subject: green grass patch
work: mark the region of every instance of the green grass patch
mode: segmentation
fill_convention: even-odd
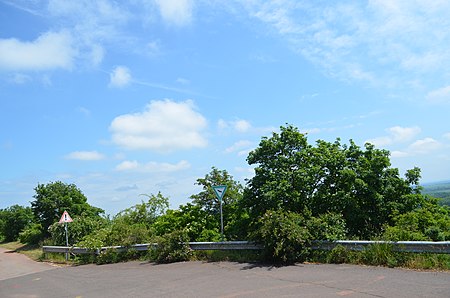
[[[364,251],[351,251],[340,245],[329,251],[323,251],[317,250],[312,252],[308,261],[311,262],[338,264],[345,263],[350,264],[365,265],[393,267],[426,270],[450,270],[450,254],[413,253],[397,252],[393,250],[392,246],[388,244],[374,244],[369,246]]]
[[[19,242],[15,241],[17,242],[10,242],[2,243],[1,242],[0,247],[16,252],[26,255],[26,256],[35,261],[41,261],[43,256],[42,249],[39,245],[33,245],[23,244]]]

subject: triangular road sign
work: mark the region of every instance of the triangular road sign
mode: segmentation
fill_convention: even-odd
[[[212,186],[213,189],[216,195],[216,196],[219,200],[221,202],[227,189],[227,186],[225,185],[221,185],[217,186]]]
[[[70,216],[67,211],[64,211],[64,212],[59,221],[59,223],[64,223],[73,222],[72,218]]]

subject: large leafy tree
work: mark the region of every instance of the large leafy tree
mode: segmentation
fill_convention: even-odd
[[[60,181],[44,184],[39,184],[35,189],[34,201],[31,202],[31,207],[36,218],[37,223],[41,224],[43,229],[44,235],[48,235],[48,228],[59,219],[64,211],[68,211],[72,217],[78,216],[95,217],[104,212],[102,209],[92,206],[87,203],[87,198],[75,184],[67,184]]]
[[[0,210],[0,235],[3,235],[5,241],[14,241],[18,239],[19,233],[32,223],[34,218],[33,213],[30,207],[25,207],[18,205],[14,205],[7,208]]]
[[[280,133],[273,133],[270,138],[264,137],[257,148],[249,154],[247,161],[251,165],[255,165],[255,175],[249,182],[242,201],[253,219],[261,217],[268,210],[283,210],[300,213],[309,212],[314,216],[330,212],[343,214],[350,236],[366,238],[381,232],[382,225],[391,223],[393,215],[410,211],[420,204],[422,198],[418,184],[420,177],[420,171],[417,167],[408,171],[405,179],[400,177],[398,169],[391,167],[388,151],[374,148],[370,143],[361,148],[351,141],[349,145],[341,144],[340,138],[332,143],[320,140],[314,146],[309,144],[306,135],[299,132],[297,128],[289,125],[281,128]]]

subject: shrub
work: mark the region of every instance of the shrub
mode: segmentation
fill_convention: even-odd
[[[152,258],[153,259],[160,263],[171,263],[173,262],[188,261],[191,254],[191,251],[188,243],[190,239],[186,230],[178,230],[165,235],[164,235],[158,239],[157,244],[157,248],[151,250]]]
[[[326,259],[327,263],[331,263],[340,264],[349,262],[349,251],[343,246],[339,244],[338,244],[328,253]]]
[[[68,235],[69,245],[73,245],[82,240],[86,236],[92,233],[97,230],[101,229],[105,224],[106,220],[100,217],[88,217],[81,216],[73,218],[73,222],[67,224],[68,226]],[[49,227],[50,237],[53,245],[66,245],[65,224],[54,223]]]
[[[32,244],[37,244],[41,241],[43,233],[41,224],[33,223],[32,223],[20,233],[19,234],[19,240],[21,243]]]
[[[306,225],[306,220],[299,214],[291,212],[286,212],[281,210],[275,211],[268,210],[259,221],[260,227],[252,237],[255,241],[264,244],[264,249],[263,253],[265,260],[287,264],[299,261],[304,261],[309,252],[309,248],[311,240],[311,235]]]

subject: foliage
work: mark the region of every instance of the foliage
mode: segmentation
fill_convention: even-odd
[[[152,229],[143,224],[136,223],[131,225],[119,220],[115,220],[111,225],[104,245],[108,246],[113,245],[130,246],[134,244],[147,243],[151,239],[153,234]]]
[[[90,234],[102,228],[107,224],[107,220],[103,218],[99,217],[94,218],[90,217],[78,216],[73,218],[73,222],[67,223],[68,229],[68,239],[69,245],[73,245],[78,242],[82,240],[85,236]],[[53,223],[49,228],[51,243],[54,245],[58,245],[65,246],[66,244],[65,224]]]
[[[327,254],[326,261],[329,263],[340,264],[349,262],[350,258],[349,257],[349,251],[343,246],[339,244],[338,244]]]
[[[299,261],[303,261],[306,257],[309,251],[308,247],[310,247],[311,235],[307,227],[306,221],[304,217],[298,213],[281,211],[283,210],[274,211],[268,210],[260,220],[260,227],[255,233],[253,237],[255,241],[264,245],[264,255],[266,260],[284,263],[293,263]]]
[[[42,228],[41,224],[36,223],[32,223],[26,227],[23,231],[19,233],[19,239],[21,243],[28,244],[38,244],[42,238]]]
[[[258,228],[255,221],[269,210],[276,210],[280,209],[301,214],[309,212],[316,216],[330,212],[343,215],[350,237],[369,238],[381,232],[383,225],[392,223],[392,215],[408,212],[419,206],[422,198],[418,184],[421,171],[417,168],[407,171],[404,179],[400,177],[397,168],[390,168],[389,151],[376,149],[369,143],[362,149],[351,140],[349,145],[342,144],[338,138],[334,143],[318,140],[315,146],[308,144],[307,137],[292,126],[281,127],[281,133],[273,133],[271,138],[263,137],[258,147],[248,155],[247,161],[251,165],[255,165],[255,176],[249,181],[242,200],[242,206],[247,209],[252,219],[252,229]]]
[[[34,218],[33,213],[30,207],[25,207],[18,205],[14,205],[4,209],[0,209],[0,235],[3,235],[3,240],[9,242],[14,241],[18,239],[20,233],[32,223]]]
[[[199,206],[188,203],[179,207],[179,210],[169,210],[163,215],[156,220],[153,226],[156,235],[160,236],[179,230],[185,230],[188,236],[190,241],[210,241],[217,240],[217,236],[220,235],[219,229],[215,217],[204,210]]]
[[[362,253],[362,263],[369,265],[394,267],[398,266],[399,261],[398,257],[399,253],[394,252],[392,244],[382,243],[376,243],[378,244],[373,244],[366,248]]]
[[[157,262],[162,263],[169,263],[176,262],[185,261],[189,260],[191,253],[189,245],[189,237],[187,231],[183,230],[176,230],[159,238],[157,242],[157,248],[151,251],[152,256]]]
[[[37,223],[41,224],[45,236],[49,235],[48,229],[51,225],[59,220],[59,219],[65,210],[73,217],[79,216],[90,217],[99,217],[100,214],[104,212],[102,209],[88,205],[86,196],[73,184],[67,184],[59,181],[46,184],[39,184],[35,189],[34,201],[31,202],[33,212],[36,218]]]
[[[429,197],[427,197],[419,208],[409,212],[395,216],[393,220],[394,224],[386,227],[383,235],[383,239],[395,241],[418,241],[422,240],[435,241],[450,241],[450,208],[447,206],[440,206],[437,199]]]
[[[142,201],[142,203],[126,209],[122,211],[115,216],[115,220],[120,221],[128,225],[141,224],[145,225],[146,227],[150,227],[154,222],[157,218],[166,212],[169,206],[169,199],[158,192],[157,196],[152,194],[151,195],[141,194],[148,197],[148,201],[146,202]]]
[[[142,253],[132,249],[123,252],[117,251],[118,250],[111,248],[113,249],[107,249],[99,254],[100,255],[95,256],[94,260],[97,265],[108,264],[128,261],[129,260],[139,259],[141,257]]]
[[[312,217],[308,220],[307,225],[313,239],[318,240],[343,240],[346,236],[346,228],[345,221],[341,214],[331,213],[321,214],[321,215],[317,217]]]
[[[77,245],[75,246],[87,248],[93,251],[94,251],[101,248],[102,247],[106,246],[107,241],[108,237],[111,232],[109,227],[104,227],[106,228],[101,228],[89,234],[84,236],[82,240],[75,244]]]
[[[239,226],[241,223],[240,219],[244,216],[239,208],[237,204],[242,199],[243,193],[243,187],[239,182],[235,181],[231,175],[225,170],[220,170],[214,167],[212,167],[211,171],[202,178],[197,179],[196,184],[202,187],[202,191],[191,196],[192,202],[195,206],[199,206],[207,214],[210,221],[212,222],[206,225],[213,227],[208,230],[220,230],[220,201],[218,200],[212,187],[220,185],[226,185],[227,189],[222,199],[222,206],[224,226],[224,233],[226,238],[230,239],[234,239],[241,227]]]

